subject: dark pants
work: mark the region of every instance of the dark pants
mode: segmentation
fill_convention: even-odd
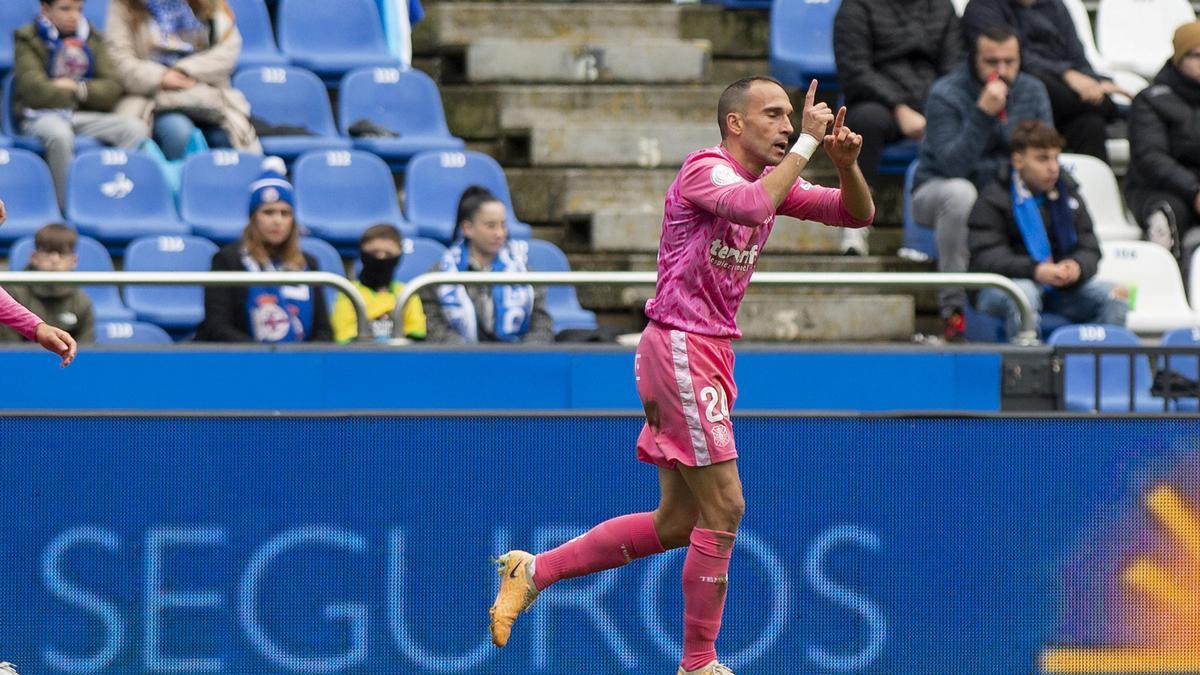
[[[1039,77],[1045,86],[1049,95],[1055,127],[1066,138],[1066,151],[1097,157],[1107,163],[1108,159],[1105,143],[1107,123],[1117,117],[1116,107],[1107,96],[1103,100],[1098,106],[1085,101],[1059,77]]]
[[[872,101],[864,101],[847,106],[845,124],[853,131],[864,137],[858,163],[868,185],[874,190],[880,169],[882,148],[887,144],[900,140],[903,136],[891,109],[880,103]]]

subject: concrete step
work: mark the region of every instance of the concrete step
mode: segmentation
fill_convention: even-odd
[[[564,4],[536,3],[452,2],[442,2],[430,7],[425,18],[413,28],[413,53],[430,53],[446,46],[470,44],[484,38],[524,40],[554,40],[584,42],[623,42],[668,40],[681,38],[680,22],[681,7],[671,4],[639,4],[584,2]]]
[[[904,295],[855,294],[820,295],[805,293],[796,293],[790,296],[764,295],[749,292],[740,307],[737,318],[744,339],[760,341],[845,342],[882,341],[908,341],[915,331],[915,311],[912,297]]]
[[[507,168],[506,173],[521,219],[527,222],[560,223],[574,222],[600,210],[621,209],[643,210],[648,208],[661,210],[667,188],[677,175],[677,168],[650,169],[576,168]]]
[[[719,131],[713,122],[665,123],[631,120],[623,123],[590,124],[538,127],[526,130],[515,130],[506,134],[503,162],[514,165],[611,167],[620,166],[648,168],[680,166],[687,155],[700,148],[717,144],[720,140]]]
[[[691,39],[706,39],[712,43],[712,53],[715,58],[745,58],[764,59],[769,53],[769,11],[729,11],[718,5],[693,4],[681,6],[680,37]]]
[[[539,83],[630,82],[685,83],[706,81],[709,75],[710,45],[704,40],[634,39],[622,41],[606,38],[601,40],[506,38],[488,37],[474,40],[466,47],[464,80],[468,82],[500,82]]]

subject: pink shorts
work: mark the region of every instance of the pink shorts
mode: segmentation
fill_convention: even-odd
[[[635,376],[638,391],[647,418],[637,442],[637,457],[642,461],[673,470],[678,462],[696,468],[737,458],[730,414],[738,392],[732,376],[734,357],[729,339],[708,337],[667,328],[652,321],[639,340],[635,358]]]

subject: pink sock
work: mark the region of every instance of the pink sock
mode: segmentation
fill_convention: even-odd
[[[728,570],[735,537],[733,533],[697,528],[692,529],[690,541],[683,568],[684,622],[684,651],[681,665],[685,671],[696,670],[717,658],[715,642],[721,627],[723,610],[728,583]]]
[[[619,567],[633,560],[665,551],[654,528],[653,513],[646,512],[618,517],[601,523],[583,535],[567,542],[554,549],[537,555],[535,559],[533,583],[540,590],[562,579],[577,577],[598,571]]]

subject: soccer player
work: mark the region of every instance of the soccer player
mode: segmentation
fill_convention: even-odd
[[[715,643],[720,627],[728,580],[727,571],[744,503],[730,416],[737,394],[730,341],[741,336],[734,318],[778,213],[844,227],[866,227],[875,215],[871,194],[857,163],[863,139],[844,125],[845,107],[834,114],[825,103],[815,103],[816,81],[807,90],[798,141],[789,149],[792,107],[785,89],[772,78],[754,77],[736,81],[723,92],[717,108],[722,144],[689,154],[668,192],[660,242],[656,295],[645,307],[651,322],[642,336],[635,357],[635,378],[647,419],[636,444],[638,459],[658,467],[661,500],[655,511],[622,516],[600,524],[583,535],[538,556],[522,551],[510,551],[499,558],[500,588],[490,612],[493,644],[505,646],[516,617],[533,603],[538,594],[557,581],[612,568],[668,549],[689,546],[683,567],[684,651],[678,675],[733,675],[717,658]],[[821,144],[839,173],[840,190],[812,185],[799,176]]]

